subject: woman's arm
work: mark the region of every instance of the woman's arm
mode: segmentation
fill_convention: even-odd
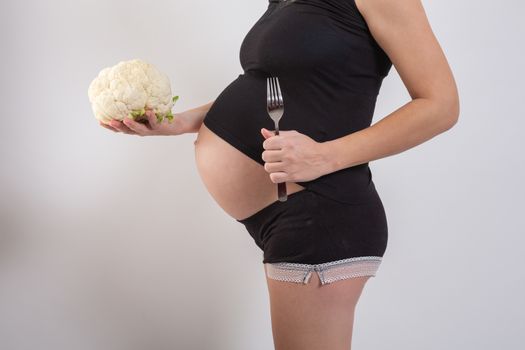
[[[180,114],[181,118],[183,119],[186,126],[185,129],[187,133],[194,133],[198,132],[205,116],[211,107],[214,102],[215,101],[211,101],[211,102],[189,110],[187,110]]]
[[[328,168],[323,172],[328,173],[399,153],[420,144],[449,129],[457,122],[459,115],[459,97],[454,78],[443,51],[433,33],[420,0],[354,0],[367,23],[373,36],[389,57],[407,88],[412,100],[371,126],[340,138],[322,143],[322,152]]]

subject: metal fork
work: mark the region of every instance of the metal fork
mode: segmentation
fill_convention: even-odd
[[[275,124],[275,135],[279,135],[279,128],[278,123],[282,116],[284,112],[284,106],[283,99],[280,87],[278,77],[267,77],[267,111],[269,115]],[[282,202],[287,200],[287,195],[286,182],[277,183],[278,200]]]

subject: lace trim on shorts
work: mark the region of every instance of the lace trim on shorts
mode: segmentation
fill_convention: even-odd
[[[324,285],[339,280],[355,277],[366,276],[375,276],[383,257],[375,256],[363,256],[350,258],[318,264],[306,264],[282,262],[276,263],[264,263],[267,277],[277,280],[307,284],[311,277],[312,271],[316,271],[323,286]]]

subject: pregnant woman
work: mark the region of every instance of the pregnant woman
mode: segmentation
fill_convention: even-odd
[[[407,150],[451,128],[457,121],[459,114],[459,98],[454,78],[445,56],[431,29],[420,0],[269,0],[267,9],[247,33],[240,47],[240,62],[244,72],[231,82],[213,102],[176,114],[173,123],[159,122],[148,110],[149,123],[143,124],[127,119],[102,125],[114,131],[137,135],[174,135],[196,132],[195,157],[200,175],[208,191],[226,213],[243,225],[261,250],[270,299],[273,338],[277,350],[350,349],[355,307],[367,280],[376,274],[386,249],[388,232],[385,211],[372,179],[369,162]],[[373,125],[371,123],[379,89],[393,64],[413,99]],[[284,103],[284,113],[279,123],[280,135],[274,135],[274,124],[266,110],[266,77],[278,77]],[[286,182],[288,197],[286,201],[278,201],[276,183]]]

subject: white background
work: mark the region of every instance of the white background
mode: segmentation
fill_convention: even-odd
[[[172,137],[140,137],[113,133],[99,126],[92,113],[87,96],[88,85],[101,69],[126,59],[141,58],[154,64],[171,78],[173,93],[181,96],[173,111],[178,112],[210,102],[240,73],[239,48],[243,37],[268,6],[267,0],[202,1],[7,1],[0,2],[0,95],[3,121],[0,132],[0,348],[4,350],[41,349],[59,350],[272,349],[268,294],[259,250],[243,226],[225,214],[206,191],[195,166],[193,149],[196,133]],[[449,131],[403,153],[369,163],[388,215],[389,246],[377,276],[368,282],[357,307],[353,341],[354,349],[518,349],[523,341],[525,280],[524,198],[525,191],[523,87],[524,71],[524,5],[519,1],[446,1],[423,1],[432,26],[448,58],[460,90],[461,112],[459,122]],[[410,100],[409,96],[394,68],[384,82],[374,116],[374,123]]]

